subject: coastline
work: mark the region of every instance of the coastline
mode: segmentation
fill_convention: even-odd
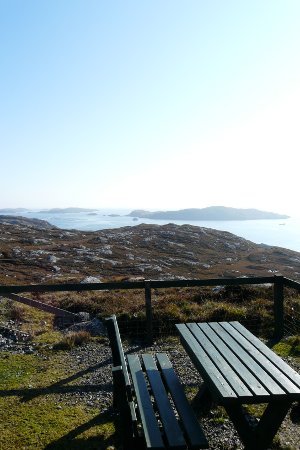
[[[300,217],[292,217],[285,219],[246,220],[236,221],[232,220],[224,221],[209,220],[205,221],[168,220],[142,219],[128,216],[129,210],[101,209],[91,215],[89,212],[69,213],[59,213],[43,212],[40,210],[33,210],[22,211],[10,215],[20,216],[33,219],[42,219],[59,228],[67,230],[73,229],[83,231],[94,231],[136,226],[142,224],[149,224],[164,225],[171,223],[178,225],[190,224],[190,225],[230,232],[258,244],[263,244],[273,246],[277,246],[300,252]]]

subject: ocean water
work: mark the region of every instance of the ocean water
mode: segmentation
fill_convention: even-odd
[[[16,214],[29,218],[36,218],[45,220],[58,227],[65,229],[75,229],[85,231],[92,231],[129,226],[135,226],[142,223],[163,225],[171,222],[180,225],[187,224],[227,231],[256,243],[282,247],[300,252],[300,217],[292,217],[288,219],[272,220],[225,221],[178,221],[162,220],[142,219],[134,220],[126,215],[130,213],[130,210],[105,210],[103,209],[91,214],[86,212],[72,213],[53,213],[29,210]]]

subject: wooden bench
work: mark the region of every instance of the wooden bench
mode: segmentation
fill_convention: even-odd
[[[199,392],[199,400],[209,397],[225,408],[247,450],[263,450],[268,448],[292,404],[300,399],[300,375],[294,370],[254,335],[238,322],[231,322],[189,323],[176,325],[180,335],[182,343],[204,381]],[[255,417],[250,423],[243,408],[243,404],[261,404],[267,405],[260,419],[256,421]]]
[[[112,316],[106,320],[107,329],[112,351],[113,363],[113,385],[114,405],[119,410],[123,430],[124,449],[142,448],[153,449],[195,449],[208,448],[208,444],[200,425],[186,397],[182,386],[169,360],[168,356],[164,353],[135,355],[129,354],[125,357],[123,349],[116,317]]]

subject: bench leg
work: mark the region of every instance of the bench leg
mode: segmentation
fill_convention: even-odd
[[[122,379],[123,375],[122,370],[118,367],[113,368],[113,406],[119,411],[120,415],[120,419],[123,441],[124,450],[132,450],[133,446],[133,442],[135,437],[135,425],[132,420],[132,412],[127,397],[126,389],[124,389],[124,383]]]
[[[245,450],[266,450],[271,444],[282,422],[291,406],[291,401],[271,401],[266,408],[260,420],[258,420],[256,425],[250,424],[250,423],[241,405],[227,405],[225,408],[237,431],[242,441],[245,446]]]
[[[120,398],[122,398],[122,383],[120,370],[119,365],[118,367],[114,367],[112,370],[113,380],[113,406],[115,409],[119,409],[120,403]]]

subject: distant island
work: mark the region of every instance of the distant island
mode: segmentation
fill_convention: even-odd
[[[25,212],[28,210],[24,208],[2,208],[4,209],[0,209],[0,214],[11,214]]]
[[[82,213],[80,212],[86,213],[90,213],[98,211],[97,209],[93,209],[74,207],[70,207],[66,208],[51,208],[53,209],[38,211],[41,213],[59,213],[57,214],[66,213]]]
[[[128,216],[142,218],[160,220],[193,220],[197,221],[202,220],[220,220],[224,221],[229,220],[254,220],[277,219],[286,219],[290,216],[275,213],[262,211],[255,209],[243,209],[219,206],[212,206],[200,209],[195,208],[178,210],[179,211],[159,211],[151,212],[143,210],[135,210],[129,213]]]

